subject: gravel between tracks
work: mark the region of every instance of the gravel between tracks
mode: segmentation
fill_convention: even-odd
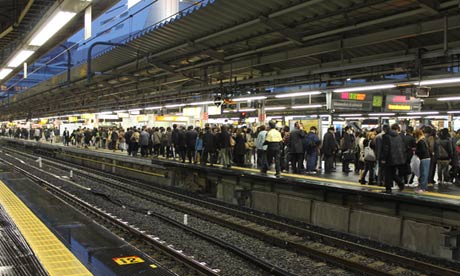
[[[204,241],[197,237],[173,226],[157,218],[134,212],[128,209],[119,207],[103,198],[68,184],[62,187],[75,195],[115,215],[149,233],[159,237],[168,243],[173,244],[175,248],[183,250],[188,255],[193,255],[198,260],[207,262],[210,267],[220,269],[222,275],[267,275],[267,272],[263,271],[239,257],[217,246]],[[329,265],[288,251],[271,245],[259,240],[200,219],[189,216],[189,225],[196,229],[226,241],[290,272],[299,275],[355,275],[352,273]],[[182,222],[184,214],[151,202],[143,200],[128,194],[84,178],[74,176],[73,181],[108,195],[126,204],[153,211]],[[69,174],[59,169],[44,166],[45,169],[58,175],[64,175]]]

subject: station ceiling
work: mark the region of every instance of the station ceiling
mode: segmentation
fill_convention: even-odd
[[[49,116],[72,113],[93,112],[213,99],[216,93],[230,93],[236,96],[242,93],[263,93],[269,87],[294,86],[306,86],[321,83],[328,87],[343,86],[347,79],[361,79],[371,83],[390,82],[392,76],[406,74],[408,81],[428,77],[451,76],[460,59],[460,2],[456,0],[302,0],[217,0],[203,1],[202,6],[169,22],[145,30],[124,41],[124,46],[115,46],[100,52],[88,63],[73,67],[71,71],[71,84],[66,83],[67,75],[63,73],[3,102],[0,108],[2,119]],[[456,94],[456,87],[434,88],[425,103],[433,108],[451,109],[460,107],[453,102],[437,103],[435,97]],[[313,98],[313,102],[325,102],[324,94]]]

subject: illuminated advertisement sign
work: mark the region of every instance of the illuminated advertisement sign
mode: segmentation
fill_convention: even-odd
[[[373,96],[363,93],[351,93],[345,92],[338,94],[338,93],[333,95],[332,105],[334,109],[341,110],[352,110],[371,111],[373,105],[372,100]]]
[[[403,111],[407,112],[412,110],[412,104],[409,97],[400,95],[393,96],[395,95],[387,95],[386,98],[386,105],[385,107],[386,111]]]
[[[341,99],[344,100],[348,100],[365,101],[367,96],[368,95],[361,93],[341,93]]]

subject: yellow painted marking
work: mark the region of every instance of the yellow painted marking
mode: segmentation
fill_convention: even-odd
[[[1,180],[0,183],[0,203],[8,213],[25,239],[32,249],[48,273],[52,276],[61,276],[92,275],[87,269],[69,250],[32,212]]]
[[[151,268],[156,269],[158,267],[154,264],[151,264],[150,266]]]
[[[121,257],[113,258],[114,261],[119,265],[127,265],[139,263],[143,263],[144,261],[144,260],[137,256],[129,256],[127,257]]]

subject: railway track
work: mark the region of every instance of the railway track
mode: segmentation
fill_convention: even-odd
[[[163,188],[141,183],[136,181],[77,166],[75,164],[67,165],[62,161],[56,162],[49,160],[44,160],[49,164],[65,170],[73,170],[74,173],[83,177],[92,179],[144,199],[211,222],[260,239],[273,244],[332,264],[341,266],[353,271],[370,275],[405,275],[411,273],[410,269],[423,273],[435,275],[460,275],[457,271],[401,256],[333,237],[307,229],[294,226],[254,214],[247,213],[240,210],[171,191]],[[145,190],[158,195],[146,194]],[[26,153],[14,152],[26,156]],[[135,187],[140,190],[134,190],[130,187]]]

